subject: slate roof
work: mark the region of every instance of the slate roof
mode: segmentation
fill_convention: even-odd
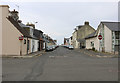
[[[85,42],[85,39],[79,39],[76,41],[81,42]]]
[[[38,39],[42,38],[42,36],[43,32],[40,30],[34,29],[33,35],[38,38],[40,38]]]
[[[31,37],[27,31],[19,25],[17,21],[16,21],[11,17],[10,16],[6,18],[21,32],[24,36],[24,37],[28,37],[31,38]]]
[[[85,39],[92,38],[97,36],[96,33],[96,31],[92,33],[85,38]]]
[[[25,25],[26,24],[20,23],[18,24],[22,27],[30,27]]]
[[[110,30],[115,31],[120,31],[120,22],[100,22],[107,26]]]
[[[23,27],[26,31],[30,34],[30,28],[31,27]],[[39,38],[34,36],[35,35],[29,35],[31,36],[31,38],[38,40],[39,40]],[[34,32],[34,31],[33,30],[33,32]]]
[[[110,30],[115,31],[120,31],[120,22],[100,22],[109,28]],[[98,32],[96,31],[86,37],[85,39],[96,37],[98,35],[96,33]]]

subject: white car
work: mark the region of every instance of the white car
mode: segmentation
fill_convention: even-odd
[[[69,49],[73,49],[75,48],[71,45],[69,45],[68,47]]]

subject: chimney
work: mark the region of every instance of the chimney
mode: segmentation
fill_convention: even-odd
[[[35,24],[33,24],[28,22],[26,25],[28,26],[32,26],[35,30]]]
[[[15,9],[12,11],[10,11],[11,15],[11,18],[12,16],[14,20],[18,21],[19,17],[18,15],[18,11],[15,10]]]
[[[20,20],[18,20],[18,23],[22,23],[22,21]]]
[[[87,21],[85,21],[84,25],[89,25],[89,22]]]

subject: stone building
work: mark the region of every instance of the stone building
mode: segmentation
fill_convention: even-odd
[[[85,41],[85,37],[87,37],[87,36],[95,31],[95,29],[88,24],[90,23],[86,21],[84,24],[84,25],[77,26],[73,34],[73,44],[74,48],[85,48],[86,44]]]

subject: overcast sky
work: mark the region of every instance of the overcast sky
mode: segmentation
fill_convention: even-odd
[[[65,37],[69,37],[71,36],[73,32],[75,27],[79,25],[83,25],[85,21],[89,21],[91,26],[96,29],[100,22],[103,21],[117,21],[118,19],[118,2],[82,2],[47,2],[43,2],[32,0],[29,2],[22,2],[24,1],[19,2],[17,1],[9,2],[9,0],[6,1],[2,0],[1,2],[0,0],[0,4],[6,4],[10,6],[10,10],[16,9],[17,11],[18,9],[17,4],[19,7],[19,12],[20,20],[22,20],[22,22],[26,24],[28,22],[32,22],[32,23],[37,22],[39,23],[35,24],[36,26],[36,28],[41,30],[46,34],[50,35],[53,39],[57,39],[59,44],[63,43],[64,36]]]

